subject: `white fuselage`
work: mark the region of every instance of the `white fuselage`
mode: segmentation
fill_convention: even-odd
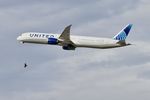
[[[95,37],[81,36],[70,36],[70,40],[72,41],[76,48],[77,47],[83,47],[98,48],[104,49],[105,48],[110,48],[121,47],[122,45],[118,43],[118,40],[111,39],[107,38],[99,38]],[[32,43],[43,44],[47,44],[58,45],[62,46],[65,44],[60,43],[62,42],[58,43],[54,43],[57,42],[54,40],[58,40],[59,42],[59,38],[60,34],[46,33],[41,33],[31,32],[27,32],[29,33],[24,33],[20,36],[17,39],[17,40],[22,42],[25,43]],[[49,43],[49,39],[53,39],[50,41]]]

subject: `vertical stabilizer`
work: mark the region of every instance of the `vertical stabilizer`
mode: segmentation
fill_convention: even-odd
[[[132,27],[132,24],[128,24],[126,27],[121,30],[118,34],[113,37],[115,40],[124,41],[128,35]]]

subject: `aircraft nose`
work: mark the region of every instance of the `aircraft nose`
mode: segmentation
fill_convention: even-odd
[[[18,36],[17,39],[19,41],[23,40],[22,39],[21,36]]]

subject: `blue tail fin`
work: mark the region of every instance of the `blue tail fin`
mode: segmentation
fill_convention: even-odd
[[[118,34],[113,37],[116,41],[117,40],[121,41],[125,40],[129,33],[132,27],[132,24],[128,24],[126,27],[121,30]]]

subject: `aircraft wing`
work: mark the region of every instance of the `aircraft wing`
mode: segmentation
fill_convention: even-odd
[[[67,26],[59,37],[58,40],[59,38],[60,45],[64,46],[63,47],[63,49],[72,50],[74,50],[76,47],[74,43],[70,40],[70,30],[72,25],[68,25],[70,26]]]
[[[72,25],[70,25],[66,27],[60,36],[59,39],[68,40],[70,40],[70,30]]]

